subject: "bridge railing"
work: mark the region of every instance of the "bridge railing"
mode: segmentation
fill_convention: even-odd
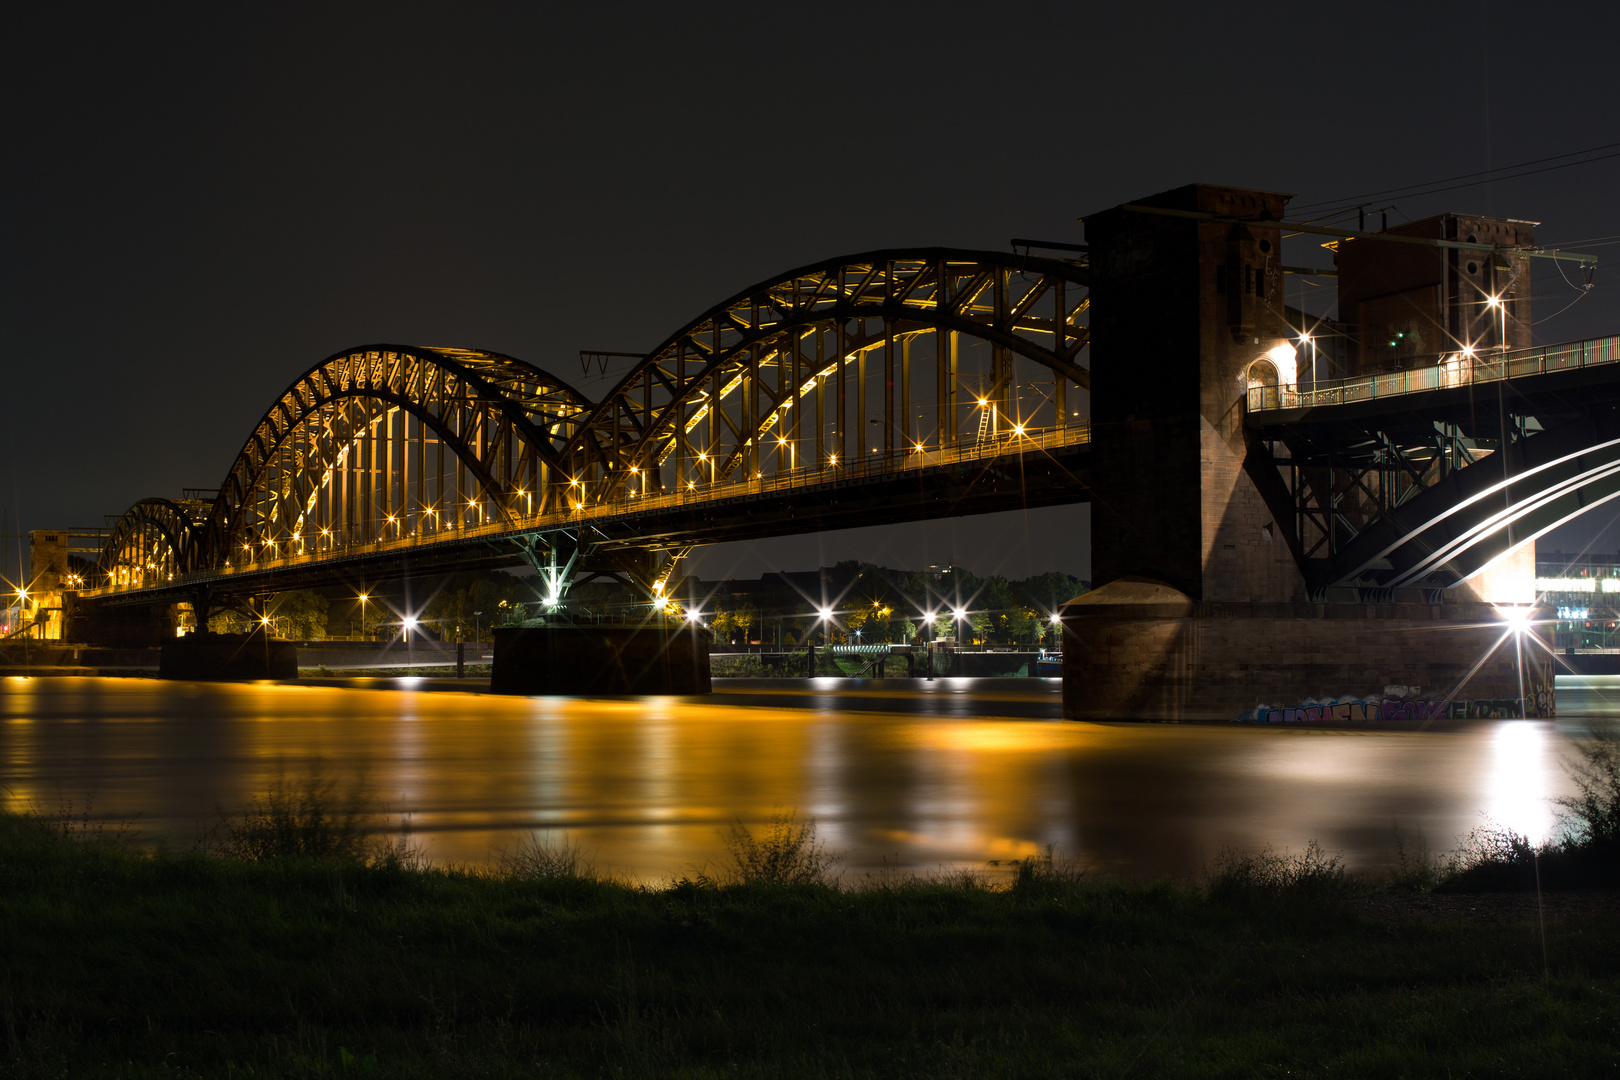
[[[1292,385],[1278,387],[1256,386],[1247,390],[1247,409],[1254,413],[1343,404],[1391,398],[1409,394],[1492,383],[1525,376],[1620,363],[1620,335],[1481,356],[1452,355],[1433,366],[1348,379],[1319,382],[1305,388]]]
[[[216,580],[238,574],[301,566],[403,550],[420,550],[474,539],[556,528],[738,498],[750,498],[806,487],[849,482],[955,464],[986,460],[1006,454],[1027,452],[1088,443],[1091,435],[1089,421],[1071,421],[1069,426],[1016,433],[1011,430],[983,440],[966,441],[954,448],[906,449],[873,453],[858,462],[807,466],[756,477],[734,477],[677,491],[623,495],[617,498],[544,513],[514,513],[511,519],[447,527],[442,531],[326,547],[319,550],[265,554],[262,549],[248,559],[223,567],[200,570],[155,584],[160,587]],[[86,595],[136,591],[148,586],[134,584],[91,590]]]

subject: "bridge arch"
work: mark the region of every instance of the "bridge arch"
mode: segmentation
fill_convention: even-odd
[[[99,585],[106,584],[116,588],[140,588],[167,583],[197,567],[201,554],[203,533],[201,527],[210,509],[210,504],[202,500],[172,500],[161,498],[147,498],[134,503],[115,523],[98,558]]]
[[[937,460],[899,458],[940,450],[995,454],[998,438],[1070,427],[1083,438],[1090,376],[1080,357],[1089,344],[1087,272],[1079,262],[944,248],[868,252],[802,267],[748,288],[691,320],[644,358],[598,403],[540,368],[495,352],[386,344],[366,345],[336,353],[303,372],[267,409],[229,468],[211,505],[183,531],[132,508],[126,540],[125,577],[137,567],[132,551],[164,540],[174,572],[226,570],[294,556],[338,555],[385,541],[474,540],[469,526],[517,526],[587,510],[586,503],[664,493],[775,473],[795,484]]]
[[[925,248],[875,251],[811,264],[756,284],[706,311],[672,334],[620,381],[581,425],[565,451],[580,487],[599,500],[622,494],[627,485],[648,493],[841,461],[856,464],[869,453],[948,448],[960,442],[976,417],[997,432],[1039,424],[1062,428],[1077,414],[1078,392],[1089,391],[1089,372],[1078,360],[1088,343],[1089,277],[1079,263],[994,252]],[[1018,392],[1017,358],[1048,375],[1046,401],[1029,407]],[[966,366],[963,339],[978,353]],[[800,420],[813,413],[811,432]]]
[[[206,565],[217,567],[263,554],[303,554],[410,535],[449,534],[466,523],[509,518],[515,500],[523,499],[528,510],[561,464],[555,443],[566,442],[591,403],[563,380],[514,358],[491,352],[376,344],[343,351],[315,365],[291,384],[260,420],[227,473],[206,524]]]

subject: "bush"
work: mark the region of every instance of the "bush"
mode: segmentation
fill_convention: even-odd
[[[233,813],[221,812],[220,820],[202,836],[198,846],[208,854],[235,861],[257,863],[299,858],[364,862],[368,853],[366,826],[371,816],[366,809],[369,799],[358,785],[340,798],[336,784],[316,771],[291,789],[280,775],[265,795],[252,801],[247,809]]]
[[[1472,831],[1459,851],[1449,860],[1441,887],[1447,891],[1517,891],[1538,888],[1612,888],[1620,883],[1620,739],[1609,731],[1593,730],[1589,739],[1576,745],[1580,760],[1565,762],[1565,769],[1575,783],[1576,793],[1556,800],[1563,809],[1554,840],[1539,845],[1512,830],[1493,826]]]
[[[1557,800],[1566,812],[1563,816],[1564,836],[1561,847],[1569,852],[1582,851],[1593,877],[1610,884],[1620,881],[1620,738],[1610,731],[1593,729],[1589,740],[1577,746],[1583,760],[1564,765],[1577,788],[1577,793]]]
[[[1551,845],[1536,846],[1529,838],[1510,829],[1489,826],[1471,830],[1458,850],[1447,859],[1443,882],[1437,887],[1444,892],[1489,892],[1528,890],[1536,887],[1539,860]]]
[[[1015,895],[1031,898],[1044,898],[1070,891],[1086,882],[1090,870],[1071,857],[1056,857],[1054,845],[1048,845],[1044,854],[1013,861],[1014,875],[1010,888]]]
[[[1398,829],[1395,834],[1395,846],[1394,861],[1387,871],[1386,886],[1390,891],[1404,893],[1420,893],[1432,891],[1443,880],[1445,869],[1444,864],[1430,852],[1424,837],[1420,833],[1409,845],[1406,837]]]
[[[830,870],[842,857],[826,851],[824,846],[815,840],[816,826],[814,820],[800,821],[793,812],[772,815],[762,836],[756,836],[739,818],[720,836],[731,863],[721,875],[723,882],[735,884],[779,886],[832,885]]]
[[[1224,849],[1217,858],[1207,885],[1209,897],[1220,900],[1299,899],[1320,902],[1344,898],[1356,890],[1337,855],[1328,855],[1314,839],[1299,856],[1279,854],[1269,846],[1257,853]]]
[[[539,833],[531,833],[515,847],[496,851],[495,866],[498,875],[509,879],[525,881],[541,881],[561,879],[595,879],[594,865],[577,843],[565,837],[561,843],[553,845],[545,841]]]

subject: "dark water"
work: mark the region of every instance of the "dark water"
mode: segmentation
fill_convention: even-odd
[[[1553,798],[1569,789],[1561,764],[1591,718],[1620,716],[1620,679],[1561,680],[1559,721],[1486,721],[1443,731],[1344,731],[1218,726],[1067,723],[1059,720],[1057,680],[948,680],[861,685],[833,679],[777,683],[737,681],[709,700],[508,698],[475,693],[279,684],[180,684],[138,679],[0,679],[0,782],[7,807],[55,811],[66,800],[102,819],[134,819],[146,837],[184,847],[220,807],[240,807],[284,775],[293,781],[311,771],[367,786],[438,862],[479,862],[534,830],[578,841],[602,868],[651,880],[699,870],[719,852],[717,831],[735,817],[758,823],[780,808],[808,815],[854,873],[888,862],[919,870],[1011,860],[1053,847],[1104,870],[1181,876],[1199,873],[1223,847],[1299,849],[1312,839],[1366,868],[1388,859],[1397,829],[1443,851],[1474,827],[1494,821],[1540,839],[1554,827]]]

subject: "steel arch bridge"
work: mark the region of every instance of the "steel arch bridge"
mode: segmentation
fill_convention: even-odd
[[[383,573],[527,560],[550,571],[554,594],[565,587],[580,557],[610,552],[646,586],[694,543],[802,530],[816,523],[863,524],[1085,499],[1075,474],[1089,436],[1088,279],[1084,263],[992,252],[927,248],[873,252],[809,265],[751,287],[700,314],[646,355],[598,402],[541,368],[494,352],[382,344],[345,350],[315,364],[276,398],[230,465],[213,501],[141,500],[119,519],[102,554],[92,595],[159,600],[162,593],[265,593],[340,578],[360,564]],[[895,501],[894,483],[935,487],[934,497]]]

